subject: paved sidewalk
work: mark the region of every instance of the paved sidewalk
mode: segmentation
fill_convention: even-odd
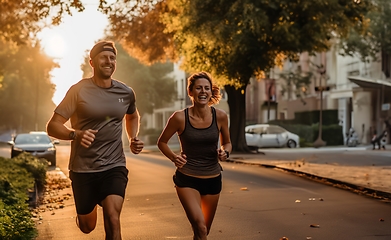
[[[286,149],[276,150],[263,150],[264,154],[232,154],[228,161],[235,163],[249,164],[278,169],[302,176],[307,178],[337,187],[353,191],[354,192],[383,200],[391,203],[391,146],[388,146],[388,150],[372,150],[372,146],[363,146],[365,147],[351,148],[340,147],[330,148],[315,149],[310,148],[306,149],[299,149],[296,153]],[[354,158],[355,162],[347,161],[342,161],[340,158],[341,154],[350,155]],[[383,159],[372,160],[381,156]]]

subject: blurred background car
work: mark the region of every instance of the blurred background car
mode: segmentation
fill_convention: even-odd
[[[282,147],[295,148],[300,147],[299,142],[300,144],[300,139],[298,135],[290,132],[280,126],[267,124],[257,124],[253,125],[245,126],[245,134],[246,140],[248,147],[252,150],[258,150],[258,148],[278,147]]]
[[[51,166],[56,166],[56,149],[55,144],[58,144],[60,142],[57,140],[52,140],[46,132],[31,132],[29,133],[22,133],[15,135],[12,140],[7,143],[11,145],[11,158],[15,157],[23,152],[27,152],[34,156],[38,158],[43,158],[50,162]]]

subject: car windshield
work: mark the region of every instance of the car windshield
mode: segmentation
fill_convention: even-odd
[[[20,134],[16,136],[15,141],[14,139],[15,144],[49,144],[51,141],[49,137],[47,135],[43,134]]]

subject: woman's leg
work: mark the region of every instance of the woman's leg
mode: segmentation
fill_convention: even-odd
[[[217,195],[205,195],[201,196],[201,205],[205,221],[207,229],[207,234],[209,234],[211,227],[217,208],[220,194],[215,194]]]
[[[201,206],[201,197],[200,193],[196,190],[191,188],[186,188],[176,187],[177,194],[182,205],[191,224],[193,229],[194,235],[193,240],[203,240],[207,239],[208,230],[203,213]]]

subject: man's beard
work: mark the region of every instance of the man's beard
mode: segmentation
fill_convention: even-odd
[[[105,73],[107,72],[100,70],[102,69],[98,69],[97,73],[95,74],[97,74],[99,78],[104,79],[111,79],[111,77],[114,72],[114,71],[109,72],[111,73]]]

